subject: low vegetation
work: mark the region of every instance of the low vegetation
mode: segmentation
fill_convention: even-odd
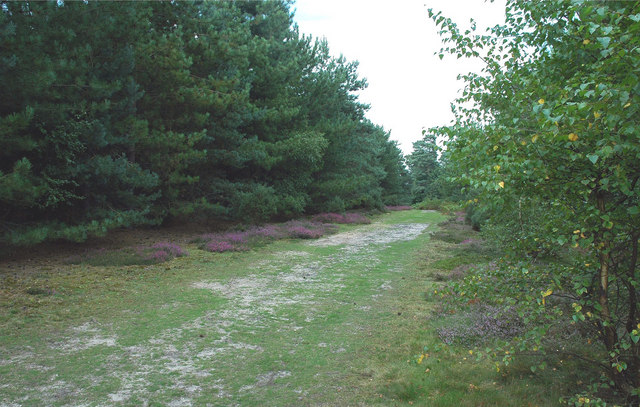
[[[450,290],[494,267],[503,254],[464,223],[461,213],[447,219],[434,211],[408,210],[377,216],[371,224],[342,225],[320,239],[297,239],[285,235],[291,224],[264,225],[267,236],[278,230],[281,236],[242,251],[208,252],[200,239],[180,247],[190,254],[162,263],[141,265],[45,263],[29,273],[3,268],[0,310],[0,403],[34,405],[98,404],[106,400],[116,404],[191,402],[218,405],[281,405],[303,403],[313,405],[554,406],[568,394],[579,394],[594,372],[578,356],[571,336],[557,336],[561,341],[540,346],[564,346],[565,353],[554,351],[544,356],[524,353],[510,363],[496,365],[484,349],[512,339],[531,325],[514,310],[467,294],[461,296]],[[260,233],[260,228],[237,229],[222,235],[232,243]],[[543,361],[546,369],[531,371],[530,366]]]
[[[73,264],[85,264],[95,266],[118,266],[154,264],[166,262],[177,257],[187,256],[188,252],[178,245],[170,242],[161,242],[148,246],[138,246],[134,248],[125,248],[113,250],[109,250],[105,248],[101,248],[89,251],[81,255],[76,255],[67,259],[68,263]]]

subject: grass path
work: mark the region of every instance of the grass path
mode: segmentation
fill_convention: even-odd
[[[280,241],[250,252],[213,254],[189,246],[190,256],[153,266],[104,267],[57,265],[20,278],[2,271],[0,307],[0,406],[346,406],[424,405],[428,406],[553,405],[557,400],[547,381],[530,386],[514,379],[523,372],[492,374],[485,364],[462,360],[467,350],[431,357],[419,366],[412,362],[426,344],[438,343],[430,313],[436,305],[424,295],[433,288],[433,264],[451,262],[454,245],[429,239],[429,234],[444,217],[436,212],[406,211],[382,215],[372,225],[342,227],[338,234],[317,240]],[[44,296],[24,295],[28,287],[47,286],[56,294]]]
[[[214,254],[193,250],[191,256],[156,266],[108,268],[66,265],[69,270],[47,271],[32,278],[45,279],[61,293],[28,310],[4,308],[3,325],[7,328],[0,338],[0,405],[273,405],[347,405],[370,404],[378,392],[370,383],[377,372],[369,371],[365,345],[387,319],[401,317],[401,311],[387,307],[386,301],[405,272],[411,248],[428,237],[422,232],[441,219],[441,214],[416,212],[389,214],[372,225],[346,228],[342,233],[315,241],[282,241],[249,253]]]

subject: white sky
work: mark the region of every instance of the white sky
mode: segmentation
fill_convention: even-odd
[[[360,94],[360,101],[372,105],[367,117],[375,123],[391,131],[391,138],[398,141],[405,155],[411,152],[413,142],[422,138],[422,129],[451,123],[453,116],[450,110],[450,105],[463,85],[456,80],[457,74],[480,70],[480,65],[471,61],[448,56],[441,60],[433,53],[442,48],[437,27],[428,17],[427,9],[442,10],[445,16],[452,18],[463,31],[468,28],[470,18],[475,18],[480,32],[484,32],[484,28],[504,21],[505,0],[490,3],[483,0],[296,0],[294,21],[298,24],[301,33],[310,34],[317,38],[326,37],[333,56],[342,54],[350,61],[359,60],[359,76],[367,79],[369,87]]]

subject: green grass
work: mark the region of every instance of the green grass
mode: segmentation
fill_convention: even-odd
[[[0,292],[0,404],[18,403],[25,406],[78,404],[93,405],[165,405],[189,401],[195,405],[281,406],[286,405],[360,405],[489,406],[556,405],[563,388],[554,375],[532,375],[526,365],[499,372],[488,362],[476,362],[464,348],[447,347],[416,363],[425,346],[434,349],[441,343],[434,330],[442,321],[437,300],[425,295],[440,284],[433,281],[434,272],[445,273],[458,263],[488,261],[490,256],[471,247],[467,253],[455,244],[431,238],[427,232],[412,239],[358,246],[324,246],[301,240],[284,240],[246,252],[209,253],[188,245],[190,255],[157,265],[109,267],[53,264],[35,273],[21,275],[3,270]],[[341,232],[383,237],[421,223],[430,224],[428,232],[434,232],[443,215],[418,211],[403,211],[382,215],[371,225],[339,227]]]

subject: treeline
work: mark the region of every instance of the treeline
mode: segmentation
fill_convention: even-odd
[[[342,211],[354,208],[373,208],[401,202],[408,182],[401,152],[385,130],[365,119],[366,106],[358,101],[356,92],[367,85],[357,74],[357,63],[330,56],[327,42],[300,35],[293,21],[289,1],[187,2],[87,2],[2,2],[0,14],[0,240],[3,244],[30,244],[52,239],[83,240],[114,228],[159,223],[171,219],[197,220],[218,217],[255,222],[321,211]]]

